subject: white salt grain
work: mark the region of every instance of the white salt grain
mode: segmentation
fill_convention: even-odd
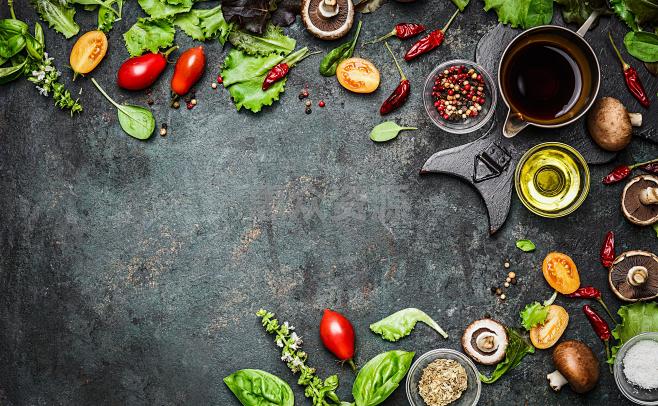
[[[650,390],[658,388],[658,342],[651,340],[642,340],[630,348],[626,353],[623,360],[624,374],[629,382],[641,388]]]

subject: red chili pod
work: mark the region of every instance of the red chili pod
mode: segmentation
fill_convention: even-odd
[[[608,185],[617,183],[627,178],[632,173],[632,168],[626,165],[621,165],[612,170],[608,175],[603,178],[602,183]]]
[[[395,26],[393,30],[386,34],[374,40],[363,43],[366,45],[377,43],[390,37],[395,36],[400,39],[407,39],[417,35],[425,31],[426,29],[424,25],[412,23],[400,23]]]
[[[583,311],[585,314],[593,329],[597,335],[603,342],[605,347],[606,355],[609,360],[610,354],[609,341],[611,337],[610,329],[607,323],[593,309],[588,305],[583,306]]]
[[[393,92],[383,103],[380,108],[380,115],[386,115],[400,107],[405,103],[409,96],[410,92],[410,83],[404,74],[388,44],[385,41],[385,46],[392,57],[399,72],[401,77],[400,82]]]
[[[445,33],[454,19],[459,14],[460,10],[458,9],[451,17],[443,29],[438,29],[432,32],[425,37],[417,41],[407,52],[404,57],[405,61],[410,61],[421,55],[427,53],[441,45],[445,37]]]
[[[606,235],[600,251],[600,259],[602,264],[606,269],[611,267],[616,256],[615,253],[615,244],[614,233],[610,230]]]

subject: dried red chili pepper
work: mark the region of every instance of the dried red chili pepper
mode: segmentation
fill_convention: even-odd
[[[589,305],[584,305],[583,310],[596,334],[603,342],[605,347],[606,355],[609,360],[610,354],[609,341],[611,337],[610,329],[607,322],[601,318],[599,314],[594,311]]]
[[[425,31],[427,29],[424,25],[412,23],[400,23],[395,26],[393,30],[386,34],[382,36],[371,41],[365,42],[364,45],[373,44],[384,40],[393,36],[395,36],[400,39],[407,39],[417,35]]]
[[[610,230],[606,235],[602,246],[600,252],[600,259],[603,266],[607,268],[611,267],[616,256],[615,253],[615,246],[614,233]]]
[[[397,109],[405,103],[410,93],[410,83],[404,74],[398,62],[390,48],[387,42],[385,42],[385,46],[392,57],[400,74],[400,83],[389,97],[385,100],[380,108],[380,114],[385,115]]]
[[[269,89],[273,84],[283,79],[288,75],[290,68],[309,56],[320,52],[307,53],[309,48],[305,47],[290,55],[283,61],[275,66],[267,73],[262,86],[262,90],[265,91]]]
[[[616,321],[614,317],[607,306],[602,299],[601,291],[596,288],[592,286],[586,286],[578,289],[574,292],[565,296],[572,298],[576,298],[593,299],[600,303],[609,316],[611,317],[612,321],[616,323]]]
[[[626,84],[633,96],[639,101],[641,105],[647,108],[650,106],[650,101],[646,92],[641,82],[638,74],[636,70],[624,61],[614,41],[610,32],[609,33],[609,39],[622,65],[624,75]]]
[[[445,33],[454,19],[459,14],[460,10],[457,10],[442,29],[438,29],[433,31],[429,34],[416,42],[407,52],[404,57],[405,61],[410,61],[421,55],[425,54],[441,45],[445,37]]]
[[[631,165],[621,165],[617,167],[606,176],[604,177],[602,182],[607,185],[617,183],[627,178],[632,172],[632,170],[639,167],[642,168],[646,166],[650,168],[647,172],[651,172],[651,168],[650,165],[656,164],[656,166],[652,166],[654,170],[658,170],[658,159],[654,159],[646,162],[638,163]]]

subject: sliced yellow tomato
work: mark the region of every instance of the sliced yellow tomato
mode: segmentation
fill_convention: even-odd
[[[580,285],[580,281],[578,271],[574,261],[568,255],[557,252],[551,252],[544,258],[542,269],[544,277],[550,286],[562,294],[570,294],[576,291]]]
[[[377,89],[380,83],[380,73],[371,61],[360,58],[349,58],[344,60],[338,65],[336,73],[339,82],[342,86],[351,91],[357,93],[372,93]]]
[[[108,41],[104,32],[96,30],[90,31],[81,36],[76,42],[73,47],[70,56],[70,66],[76,74],[86,74],[90,72],[99,64],[106,54],[108,46]]]
[[[546,321],[542,324],[533,327],[530,331],[530,338],[533,345],[539,349],[546,349],[552,347],[557,342],[564,332],[567,327],[569,319],[567,311],[562,307],[558,305],[550,305],[548,315]]]

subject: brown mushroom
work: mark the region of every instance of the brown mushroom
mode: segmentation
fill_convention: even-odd
[[[651,175],[640,175],[630,180],[623,190],[621,201],[621,206],[624,216],[631,222],[638,225],[649,225],[658,222],[658,177]]]
[[[325,40],[334,40],[342,37],[346,35],[352,27],[354,19],[354,6],[352,0],[303,0],[302,4],[301,13],[302,19],[308,31],[315,37]]]
[[[658,297],[658,257],[654,254],[649,252],[636,250],[625,252],[615,259],[609,271],[609,285],[616,296],[622,300],[631,302],[651,300]]]
[[[508,345],[508,337],[504,326],[500,323],[491,319],[486,318],[472,322],[465,330],[461,340],[462,346],[466,354],[470,356],[475,361],[481,364],[488,365],[496,364],[500,362],[504,359],[506,350]]]
[[[547,375],[547,378],[552,389],[559,391],[561,387],[568,383],[572,390],[577,393],[586,393],[595,387],[599,378],[599,362],[591,349],[583,342],[576,340],[568,340],[562,342],[556,346],[553,352],[553,362],[557,370]]]
[[[623,149],[630,143],[632,136],[632,126],[641,126],[642,122],[642,115],[639,113],[629,113],[621,102],[617,99],[610,97],[605,97],[596,101],[589,112],[587,120],[587,128],[593,140],[603,149],[609,151],[619,151]]]

